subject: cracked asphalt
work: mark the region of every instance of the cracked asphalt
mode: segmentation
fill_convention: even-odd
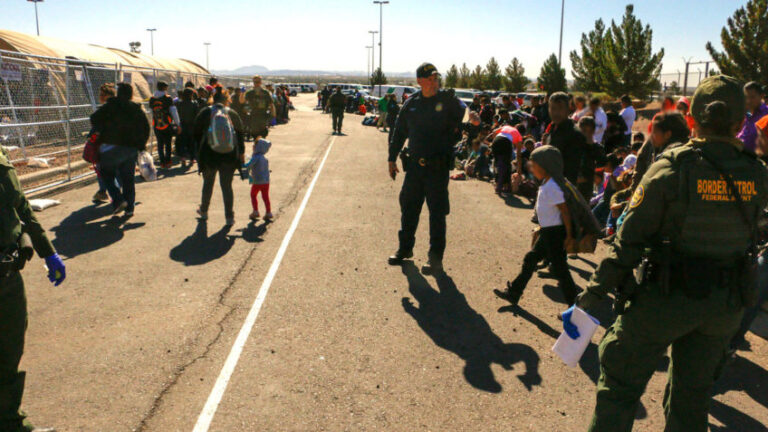
[[[386,134],[360,124],[361,116],[345,116],[345,136],[337,137],[213,420],[210,431],[568,431],[585,430],[591,413],[598,370],[596,345],[605,329],[599,329],[578,368],[567,368],[550,350],[561,330],[555,314],[566,307],[552,279],[534,277],[518,309],[511,309],[491,293],[517,272],[530,241],[530,204],[516,198],[500,199],[486,182],[452,182],[445,277],[424,277],[418,269],[426,260],[428,221],[424,209],[413,262],[397,268],[386,265],[386,257],[395,250],[399,218],[398,195],[402,176],[393,183],[386,174]],[[90,204],[95,185],[58,194],[62,204],[38,215],[68,266],[68,280],[60,287],[49,286],[39,259],[25,270],[30,315],[23,369],[28,371],[24,407],[36,424],[56,426],[59,431],[191,431],[332,137],[329,117],[311,109],[316,99],[311,95],[297,97],[291,123],[270,132],[271,198],[277,217],[273,224],[249,223],[250,203],[247,182],[235,181],[236,225],[226,230],[220,194],[216,189],[207,225],[195,219],[202,181],[195,171],[176,171],[156,182],[138,184],[136,216],[127,221],[112,218],[107,207]],[[710,420],[712,431],[761,431],[768,422],[768,344],[764,333],[748,335],[752,350],[741,352],[716,388]],[[662,399],[666,364],[660,364],[637,413],[636,431],[663,430]],[[577,284],[583,286],[606,249],[602,245],[597,254],[570,261]],[[606,304],[604,324],[611,318]]]

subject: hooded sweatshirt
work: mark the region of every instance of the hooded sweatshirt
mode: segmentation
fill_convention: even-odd
[[[253,145],[253,154],[250,160],[245,165],[249,170],[249,176],[250,184],[254,184],[258,185],[270,183],[270,172],[268,159],[264,156],[269,150],[271,146],[271,142],[264,139],[260,139]]]
[[[589,205],[584,199],[573,184],[564,177],[563,170],[563,159],[561,153],[556,147],[549,145],[545,145],[538,148],[531,153],[531,160],[543,168],[551,178],[560,188],[563,192],[567,206],[571,216],[572,231],[574,239],[579,240],[585,235],[590,234],[598,234],[600,231],[600,226],[597,220],[594,216]]]

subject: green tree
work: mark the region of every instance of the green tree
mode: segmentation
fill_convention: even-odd
[[[487,75],[485,71],[481,65],[477,65],[475,69],[471,73],[469,81],[469,86],[474,89],[483,90],[486,88],[485,84]]]
[[[456,88],[458,83],[459,77],[459,72],[455,64],[449,68],[446,74],[444,79],[444,83],[446,88]]]
[[[678,95],[682,93],[681,89],[677,81],[672,81],[669,85],[666,90],[666,93],[673,95]]]
[[[581,43],[581,54],[574,50],[570,53],[570,57],[572,65],[572,75],[574,78],[574,87],[584,91],[596,91],[601,89],[600,73],[604,65],[605,26],[601,18],[595,22],[595,28],[587,34],[582,34]]]
[[[505,69],[504,86],[506,91],[513,92],[521,92],[525,90],[530,81],[525,75],[525,69],[516,57],[515,57]]]
[[[470,86],[470,80],[471,72],[464,62],[459,71],[458,88],[466,88]]]
[[[639,98],[644,98],[660,87],[659,79],[664,53],[664,48],[654,54],[652,48],[652,39],[653,33],[649,25],[643,26],[642,22],[634,16],[632,4],[626,6],[625,14],[620,25],[612,21],[610,32],[610,37],[606,39],[605,62],[606,67],[602,76],[604,83],[604,89],[611,95],[617,97],[623,94],[629,94]]]
[[[587,34],[582,35],[581,54],[574,51],[570,54],[576,87],[587,90],[604,91],[613,96],[629,94],[642,99],[660,87],[659,77],[662,65],[664,50],[653,53],[652,46],[653,33],[649,25],[643,26],[642,22],[635,17],[633,5],[628,4],[620,25],[612,20],[610,28],[606,30],[602,20],[596,21],[594,30]]]
[[[386,75],[382,72],[381,68],[377,68],[372,75],[372,79],[373,85],[379,85],[379,84],[383,85],[387,84],[387,79]]]
[[[567,83],[564,70],[558,61],[557,56],[553,53],[544,63],[542,67],[537,81],[537,85],[540,90],[545,91],[549,95],[555,92],[567,90]]]
[[[723,27],[721,33],[721,42],[725,52],[718,52],[710,42],[705,46],[717,65],[721,73],[735,77],[745,82],[749,81],[768,82],[768,0],[749,0],[745,7],[739,8],[727,22],[727,28]]]
[[[503,78],[500,67],[498,63],[494,57],[491,57],[486,66],[485,71],[486,71],[485,80],[486,88],[494,90],[501,90]]]

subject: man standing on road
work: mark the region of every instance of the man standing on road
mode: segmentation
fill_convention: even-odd
[[[342,134],[341,130],[344,116],[344,112],[346,105],[346,96],[342,92],[340,87],[337,87],[333,95],[329,99],[328,105],[332,115],[332,119],[333,135],[340,135]]]
[[[256,137],[266,138],[268,134],[268,124],[276,117],[276,109],[270,92],[262,88],[262,79],[258,74],[252,77],[254,88],[245,93],[241,93],[239,102],[242,104],[247,104],[250,109],[249,128],[249,132],[256,140]]]
[[[453,147],[458,139],[459,129],[465,113],[465,107],[454,94],[453,90],[440,90],[438,70],[431,63],[423,63],[417,70],[417,81],[422,89],[407,99],[401,109],[389,147],[388,167],[390,176],[394,181],[398,172],[396,160],[407,138],[409,158],[402,164],[406,173],[399,199],[401,208],[401,228],[399,232],[399,250],[388,259],[391,265],[401,264],[403,260],[412,257],[419,217],[425,198],[430,214],[430,239],[429,262],[421,270],[426,274],[439,274],[443,270],[442,261],[446,243],[446,217],[449,213],[448,182]]]
[[[64,281],[66,274],[64,265],[34,214],[22,190],[13,167],[4,151],[0,151],[0,430],[7,432],[52,432],[51,428],[35,428],[25,421],[25,415],[19,411],[24,388],[25,373],[18,370],[23,351],[25,331],[27,324],[27,311],[23,280],[20,271],[36,252],[45,259],[49,280],[57,286]]]
[[[623,146],[628,148],[631,146],[632,128],[634,123],[636,119],[636,112],[633,106],[631,97],[628,95],[623,95],[620,99],[622,109],[619,113],[623,120],[626,126],[626,130],[624,133],[623,142]]]

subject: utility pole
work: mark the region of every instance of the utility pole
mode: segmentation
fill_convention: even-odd
[[[367,74],[370,81],[371,73],[371,66],[373,54],[372,50],[375,49],[373,45],[369,46],[366,46],[367,64]]]
[[[39,24],[38,13],[38,8],[37,3],[45,1],[43,0],[28,0],[28,2],[32,2],[34,3],[35,13],[36,22],[37,36],[40,36]]]
[[[373,96],[374,86],[373,77],[373,73],[375,73],[375,35],[380,32],[376,31],[368,31],[371,35],[372,39],[371,65],[371,73],[369,77],[371,84],[371,93]]]
[[[562,0],[561,7],[561,20],[560,33],[559,48],[558,61],[560,68],[562,65],[562,59],[561,61],[562,53],[563,29],[564,29],[564,6],[565,0]]]
[[[209,42],[204,42],[203,44],[205,45],[206,51],[206,68],[210,73],[209,62],[209,46],[212,44]]]
[[[152,29],[147,29],[148,32],[150,32],[151,38],[151,55],[154,55],[154,42],[153,38],[154,32],[158,29],[154,28],[150,28]]]
[[[382,90],[382,86],[381,79],[384,73],[383,71],[382,60],[383,57],[382,52],[382,46],[383,24],[383,5],[391,3],[387,0],[382,1],[378,0],[374,0],[373,3],[380,5],[380,19],[379,42],[379,52],[380,56],[379,69],[381,72],[379,82],[379,90],[381,95]]]

